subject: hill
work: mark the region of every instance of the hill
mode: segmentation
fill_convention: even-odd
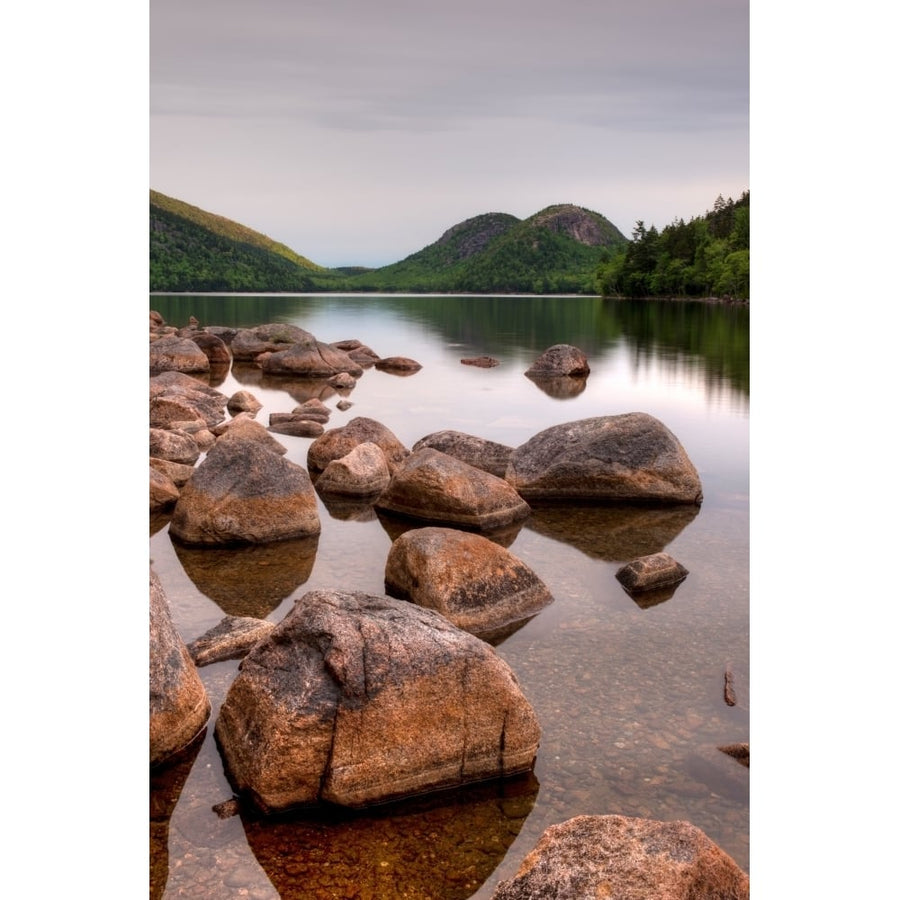
[[[313,289],[311,274],[327,271],[287,247],[245,226],[151,190],[150,195],[150,291],[307,291]]]
[[[609,257],[613,249],[628,242],[625,236],[601,214],[573,205],[566,204],[547,207],[524,221],[505,213],[488,213],[469,219],[450,228],[433,244],[397,263],[343,281],[340,288],[345,290],[562,293],[592,290],[596,267]]]

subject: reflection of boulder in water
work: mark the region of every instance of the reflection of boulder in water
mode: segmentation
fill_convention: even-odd
[[[314,565],[318,542],[318,535],[308,537],[259,545],[246,545],[224,548],[202,547],[188,547],[173,539],[174,549],[185,572],[200,592],[212,600],[228,615],[265,618],[310,577]]]
[[[367,522],[376,520],[378,517],[373,505],[374,501],[378,496],[377,492],[368,498],[356,498],[316,492],[332,519],[343,521],[350,521]]]
[[[408,531],[423,528],[422,520],[409,518],[377,509],[376,514],[380,523],[390,538],[392,543],[400,536]],[[507,549],[514,543],[523,526],[523,521],[521,520],[502,527],[489,530],[469,528],[456,524],[451,527],[464,531],[471,531],[480,535]]]
[[[625,589],[625,591],[640,609],[647,609],[660,604],[670,599],[674,594],[682,582],[651,590],[636,592]]]
[[[535,374],[527,371],[525,375],[539,388],[546,394],[552,398],[561,400],[574,398],[581,394],[586,388],[587,376],[570,376],[564,375],[560,376]]]
[[[205,738],[206,732],[205,728],[191,744],[165,765],[150,771],[150,900],[162,900],[168,876],[169,860],[168,856],[169,826],[171,818],[185,784]]]
[[[244,817],[244,827],[250,848],[283,900],[313,897],[345,897],[374,898],[402,897],[459,900],[471,897],[499,865],[519,833],[537,798],[539,784],[532,772],[520,777],[475,785],[450,793],[434,794],[367,810],[366,814],[331,811],[315,815],[267,818]]]
[[[661,552],[699,513],[699,506],[681,506],[657,508],[640,506],[590,505],[555,505],[532,503],[532,515],[525,523],[526,527],[543,536],[569,544],[592,558],[613,562],[626,562],[638,557]]]
[[[150,537],[152,537],[164,528],[171,522],[172,516],[171,508],[166,510],[154,512],[150,514]]]

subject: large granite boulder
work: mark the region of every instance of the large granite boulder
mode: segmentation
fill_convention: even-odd
[[[252,440],[228,439],[227,434],[215,443],[183,489],[174,510],[170,531],[171,535],[188,544],[211,545],[234,543],[264,543],[320,533],[320,525],[315,492],[306,470]]]
[[[390,484],[375,503],[377,509],[398,515],[435,523],[480,530],[500,528],[525,519],[530,513],[530,507],[507,482],[437,450],[425,448],[411,454],[394,473]]]
[[[149,346],[149,364],[151,372],[178,371],[183,373],[196,372],[208,372],[210,368],[210,363],[208,358],[201,348],[191,340],[173,335],[168,335],[151,342]]]
[[[414,444],[412,450],[416,451],[428,447],[435,449],[461,460],[466,463],[500,478],[504,478],[514,448],[485,439],[453,430],[444,430],[427,435]]]
[[[567,900],[585,900],[602,897],[633,900],[749,900],[749,878],[734,861],[699,829],[687,822],[665,822],[614,815],[596,816],[582,815],[546,829],[536,846],[524,859],[514,877],[499,884],[491,900],[534,900],[540,898]]]
[[[232,419],[214,429],[217,444],[223,446],[229,443],[250,441],[256,443],[261,447],[282,456],[287,453],[287,448],[269,433],[265,426],[256,421],[250,413],[242,412]]]
[[[232,784],[267,814],[318,802],[357,807],[532,769],[541,733],[533,710],[521,692],[513,672],[488,644],[461,630],[436,613],[399,600],[360,593],[319,590],[305,594],[275,630],[245,657],[218,715],[216,733]]]
[[[343,458],[360,444],[367,442],[377,445],[383,452],[389,468],[393,472],[402,461],[409,455],[409,451],[391,430],[382,424],[372,419],[364,417],[356,417],[343,426],[329,430],[310,444],[307,455],[307,466],[310,472],[315,475],[323,471],[331,460]]]
[[[149,582],[150,626],[150,765],[154,766],[164,763],[189,745],[204,728],[211,712],[211,706],[203,683],[184,643],[174,626],[166,596],[156,573],[151,568]]]
[[[584,352],[574,346],[563,344],[557,344],[544,351],[526,371],[526,375],[535,378],[561,376],[583,377],[591,373],[587,358]]]
[[[370,442],[365,442],[358,445],[345,456],[330,462],[316,480],[316,489],[319,493],[358,498],[368,497],[373,498],[380,494],[390,483],[391,475],[383,452],[380,447]]]
[[[554,600],[547,588],[532,570],[507,550],[482,536],[442,527],[427,527],[406,532],[393,542],[385,565],[385,590],[389,594],[437,611],[457,626],[484,639],[515,622],[531,617]]]
[[[701,504],[702,489],[698,473],[678,439],[658,420],[645,413],[633,413],[592,418],[551,427],[539,433],[513,452],[505,478],[525,500],[574,500]]]

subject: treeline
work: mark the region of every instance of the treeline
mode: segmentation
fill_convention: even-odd
[[[749,191],[745,191],[737,201],[718,197],[712,210],[685,223],[682,218],[658,231],[654,225],[647,229],[643,221],[636,222],[631,241],[596,269],[596,291],[603,295],[635,298],[654,297],[715,297],[748,300],[750,290],[750,208]]]
[[[307,271],[291,260],[258,246],[219,235],[168,210],[150,205],[150,257],[149,268],[150,290],[162,292],[203,291],[310,291],[314,285]]]

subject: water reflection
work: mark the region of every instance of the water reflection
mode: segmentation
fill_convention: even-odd
[[[314,536],[259,545],[248,545],[224,548],[202,547],[189,547],[172,538],[172,544],[184,571],[200,592],[213,601],[228,615],[265,618],[310,577],[315,561],[319,536]]]
[[[532,503],[532,515],[524,523],[525,527],[541,535],[570,545],[592,558],[610,562],[628,562],[636,558],[660,552],[682,532],[698,515],[700,508],[693,505],[658,508],[640,507],[553,505]]]
[[[408,531],[421,528],[429,525],[443,524],[439,522],[402,517],[379,509],[376,512],[378,520],[392,542]],[[444,527],[451,527],[464,531],[471,531],[480,535],[507,549],[513,544],[521,531],[523,526],[528,520],[518,521],[502,527],[488,530],[476,528],[467,528],[459,524]]]
[[[207,729],[205,727],[197,738],[175,758],[159,769],[150,771],[150,900],[160,900],[163,896],[169,872],[169,861],[168,846],[170,821],[183,789],[205,739]]]
[[[560,400],[570,399],[576,397],[584,391],[587,384],[587,377],[569,376],[552,376],[542,375],[526,372],[525,375],[541,390],[550,397]]]
[[[535,804],[540,785],[532,773],[518,778],[472,786],[463,790],[433,794],[418,799],[368,810],[365,814],[336,812],[315,816],[267,819],[246,817],[243,824],[251,850],[283,900],[314,897],[387,898],[466,900],[478,889],[502,861]]]

